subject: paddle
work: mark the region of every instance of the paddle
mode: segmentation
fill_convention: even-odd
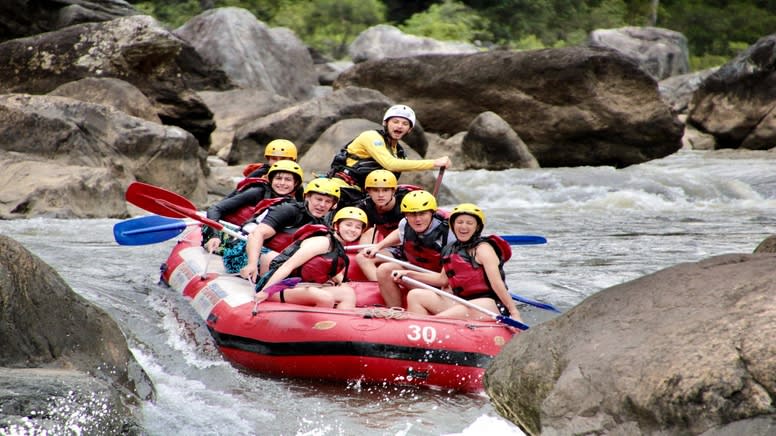
[[[432,273],[434,272],[411,263],[378,253],[374,256],[387,262],[393,262],[408,269],[425,273]],[[549,304],[539,302],[511,293],[510,294],[511,298],[516,301],[531,305],[546,310],[561,313],[561,311]]]
[[[401,279],[406,283],[416,287],[427,289],[445,298],[451,299],[470,308],[474,309],[489,316],[499,322],[503,323],[521,330],[527,330],[529,326],[521,322],[507,316],[501,315],[486,309],[455,295],[406,276],[402,276]]]
[[[156,243],[168,240],[177,236],[183,232],[187,225],[184,221],[155,215],[150,215],[130,219],[115,224],[113,228],[114,237],[117,243],[121,245],[143,245]]]
[[[530,245],[543,244],[547,243],[547,239],[541,236],[531,235],[500,235],[508,244],[513,245]]]
[[[196,206],[187,199],[175,193],[156,186],[139,182],[132,182],[127,189],[125,196],[126,200],[132,204],[145,210],[165,217],[176,218],[183,218],[188,217],[205,225],[239,239],[247,239],[244,235],[228,228],[216,221],[202,216],[197,213]]]
[[[440,167],[436,181],[432,193],[434,197],[437,197],[437,195],[441,186],[443,176],[446,168],[444,167]]]

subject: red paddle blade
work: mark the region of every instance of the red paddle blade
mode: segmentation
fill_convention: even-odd
[[[149,212],[162,216],[174,218],[184,218],[190,216],[181,212],[165,206],[160,200],[189,210],[196,211],[196,206],[187,199],[175,193],[156,186],[140,182],[132,182],[127,189],[125,197],[128,202]]]

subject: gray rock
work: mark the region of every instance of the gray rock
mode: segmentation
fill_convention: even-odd
[[[640,67],[644,71],[657,81],[674,76],[689,73],[689,53],[686,37],[681,33],[667,29],[652,27],[624,27],[616,29],[599,29],[591,32],[588,39],[588,45],[592,47],[607,48],[614,50],[635,61]]]
[[[464,169],[482,169],[499,170],[513,168],[539,168],[538,163],[515,131],[501,118],[493,112],[484,112],[474,119],[462,141],[462,156]]]
[[[86,78],[66,83],[51,91],[49,95],[74,98],[82,101],[100,104],[155,123],[162,124],[154,106],[142,92],[133,85],[120,79],[110,78]]]
[[[776,114],[773,110],[773,102],[776,97],[776,33],[762,38],[708,77],[695,93],[687,121],[701,131],[715,136],[718,148],[743,148],[755,150],[765,150],[773,148],[776,144]]]
[[[694,94],[706,78],[715,72],[719,68],[716,67],[708,69],[667,78],[659,81],[659,90],[661,97],[671,108],[676,113],[684,114],[689,111],[691,102]]]
[[[123,193],[127,185],[136,179],[173,190],[196,201],[204,201],[206,194],[204,175],[206,154],[191,134],[177,127],[159,125],[104,106],[63,97],[20,94],[0,95],[0,132],[5,140],[0,143],[0,200],[0,216],[18,218],[44,215],[62,217],[120,217],[128,215]]]
[[[669,155],[681,147],[682,125],[660,98],[655,81],[638,68],[636,64],[611,50],[573,47],[519,52],[505,50],[467,55],[431,55],[370,61],[357,64],[340,74],[333,87],[358,86],[377,90],[392,99],[412,106],[428,131],[450,135],[467,130],[470,123],[482,112],[492,111],[503,119],[517,132],[542,167],[590,165],[607,165],[622,167]]]
[[[79,411],[94,407],[90,412],[96,418],[89,423],[80,422],[89,428],[93,425],[99,427],[85,433],[94,434],[118,434],[127,426],[134,426],[130,407],[141,400],[153,400],[153,387],[148,377],[134,358],[119,327],[109,315],[74,292],[54,270],[15,241],[0,234],[0,299],[3,303],[0,313],[0,429],[23,425],[23,420],[35,428],[51,429],[51,433],[60,434],[75,405]]]
[[[58,0],[54,2],[40,2],[25,0],[3,0],[0,4],[0,41],[8,40],[56,30],[68,26],[82,23],[108,21],[119,17],[140,14],[130,4],[122,0]]]
[[[640,435],[675,434],[772,434],[776,417],[776,322],[776,267],[776,254],[729,254],[694,263],[681,264],[599,292],[556,319],[535,327],[512,340],[486,370],[485,387],[496,410],[531,434],[617,434]]]
[[[290,30],[281,28],[270,29],[250,12],[244,9],[228,7],[208,10],[190,20],[183,26],[175,30],[175,34],[192,45],[203,58],[212,64],[217,66],[227,74],[233,83],[242,88],[256,88],[294,100],[304,100],[312,96],[314,86],[318,84],[312,58],[306,47]]]
[[[360,34],[350,45],[348,51],[351,58],[356,63],[375,59],[404,57],[425,54],[452,54],[475,53],[481,50],[470,43],[460,42],[440,41],[429,38],[406,34],[394,26],[382,24],[368,28]]]
[[[754,251],[754,253],[776,253],[776,235],[771,235],[765,239],[758,245]]]
[[[91,77],[113,77],[131,83],[153,102],[159,116],[165,124],[177,125],[190,132],[204,145],[208,144],[210,134],[215,126],[210,112],[193,90],[225,90],[229,85],[224,74],[207,63],[189,46],[169,32],[150,16],[131,16],[106,22],[75,25],[56,31],[0,43],[0,58],[5,60],[0,65],[0,93],[20,92],[35,94],[47,93],[65,83]]]

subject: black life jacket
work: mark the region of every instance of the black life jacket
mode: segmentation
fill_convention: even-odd
[[[330,166],[330,170],[327,174],[328,178],[338,177],[352,185],[358,186],[363,191],[366,178],[370,172],[383,168],[377,161],[370,157],[364,158],[348,153],[348,147],[356,138],[352,139],[335,155]],[[401,144],[397,144],[397,151],[395,157],[402,159],[406,159],[406,153]],[[388,146],[389,140],[387,133],[382,130],[376,130],[383,138],[391,154],[393,150]],[[358,160],[352,167],[347,165],[348,158]],[[398,180],[402,173],[394,172]]]
[[[404,216],[401,211],[401,202],[406,194],[412,191],[423,189],[414,185],[399,185],[394,195],[395,201],[394,207],[387,212],[379,213],[374,202],[368,197],[356,205],[366,213],[370,227],[371,226],[377,227],[375,231],[384,237],[397,228],[399,223]]]

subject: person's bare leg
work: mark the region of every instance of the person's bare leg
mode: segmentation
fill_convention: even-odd
[[[402,301],[403,291],[393,279],[392,272],[395,270],[403,268],[395,263],[387,262],[378,266],[377,271],[377,279],[382,297],[385,302],[387,307],[402,307]]]

